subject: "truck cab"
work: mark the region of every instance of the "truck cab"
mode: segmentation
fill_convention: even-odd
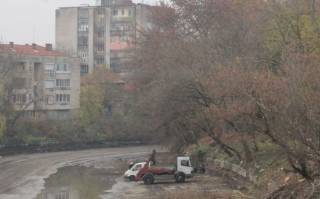
[[[180,172],[184,173],[186,176],[187,177],[191,177],[194,170],[194,168],[192,166],[191,162],[190,157],[185,156],[183,157],[177,157],[177,171]]]
[[[130,181],[134,181],[136,176],[142,167],[143,168],[145,166],[146,162],[142,162],[134,164],[130,169],[128,169],[124,174],[124,178],[128,179]]]

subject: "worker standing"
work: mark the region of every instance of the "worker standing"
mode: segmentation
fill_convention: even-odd
[[[156,165],[156,151],[154,148],[149,159],[149,162],[151,162],[151,165]]]

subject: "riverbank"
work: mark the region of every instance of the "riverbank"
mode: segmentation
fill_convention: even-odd
[[[149,155],[151,151],[155,148],[160,151],[165,149],[155,146],[140,146],[136,147],[124,147],[76,151],[44,153],[9,156],[0,159],[0,199],[18,199],[22,198],[27,199],[33,199],[44,187],[46,177],[47,178],[51,175],[57,172],[58,169],[68,166],[82,165],[88,167],[99,167],[103,168],[108,165],[110,165],[117,160],[140,157],[144,157]]]
[[[16,145],[4,146],[0,147],[0,156],[9,156],[23,154],[46,153],[51,152],[74,151],[94,149],[110,148],[119,147],[142,146],[150,145],[154,145],[154,144],[141,141],[106,141],[102,142],[83,142],[61,143],[48,144],[20,145]]]

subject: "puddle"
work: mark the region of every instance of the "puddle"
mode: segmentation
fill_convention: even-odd
[[[34,199],[100,199],[105,190],[109,190],[116,181],[115,180],[120,176],[111,172],[110,170],[102,169],[89,168],[77,166],[70,167],[66,167],[59,169],[57,173],[52,175],[47,179],[45,181],[45,189]]]

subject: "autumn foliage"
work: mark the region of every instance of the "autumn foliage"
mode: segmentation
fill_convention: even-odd
[[[156,135],[163,135],[165,142],[169,142],[178,149],[190,144],[197,144],[202,137],[212,138],[212,147],[216,147],[229,156],[235,157],[249,167],[254,164],[259,142],[270,142],[281,148],[293,170],[311,183],[318,179],[320,174],[320,79],[319,55],[320,29],[319,1],[305,1],[209,0],[172,0],[171,5],[161,5],[161,10],[173,10],[176,14],[164,15],[162,11],[155,19],[161,22],[158,27],[146,33],[139,46],[136,56],[136,73],[134,79],[139,87],[137,104]],[[229,140],[236,139],[236,145]]]

